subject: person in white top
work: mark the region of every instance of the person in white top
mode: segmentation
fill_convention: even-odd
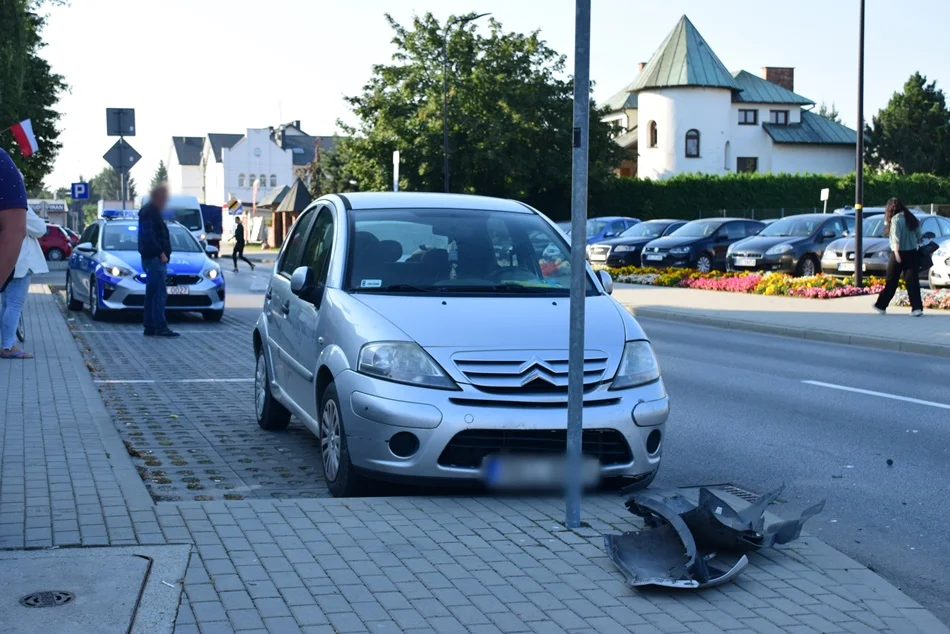
[[[0,298],[0,359],[26,359],[33,358],[33,354],[20,349],[16,344],[16,332],[28,294],[32,274],[47,273],[49,270],[38,239],[46,234],[46,223],[28,207],[27,216],[27,235],[24,239],[15,267],[13,278],[7,285]]]

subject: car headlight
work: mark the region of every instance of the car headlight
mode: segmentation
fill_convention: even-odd
[[[631,388],[657,380],[660,376],[660,369],[651,345],[646,341],[640,340],[626,343],[617,373],[610,387],[610,390]]]
[[[617,245],[612,248],[612,252],[617,253],[624,253],[636,250],[636,247],[628,245]]]
[[[114,277],[132,277],[135,273],[129,268],[117,265],[113,265],[104,267],[109,274]]]
[[[690,247],[686,247],[674,247],[670,249],[670,253],[674,255],[682,255],[690,253]]]
[[[378,342],[364,345],[360,351],[357,368],[358,372],[379,378],[396,382],[436,388],[458,390],[457,385],[445,372],[418,344],[410,342]]]
[[[889,260],[890,256],[890,250],[884,250],[873,253],[871,257],[878,260]]]
[[[217,268],[212,268],[207,271],[206,275],[207,275],[208,279],[213,280],[217,279],[219,277],[220,273],[219,269]]]
[[[202,233],[199,238],[200,241],[205,241],[207,236],[205,235],[207,234]]]
[[[768,255],[779,255],[787,253],[793,250],[793,246],[787,243],[783,243],[774,246],[767,250],[766,253]]]

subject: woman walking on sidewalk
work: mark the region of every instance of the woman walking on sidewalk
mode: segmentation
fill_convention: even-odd
[[[900,278],[903,276],[908,294],[913,316],[922,316],[923,308],[919,280],[919,245],[922,237],[919,220],[896,198],[891,198],[887,204],[885,214],[885,231],[889,237],[891,251],[887,269],[885,286],[874,305],[874,309],[880,314],[884,314],[898,287]]]
[[[238,258],[247,263],[253,272],[255,265],[244,256],[245,240],[243,223],[240,217],[237,217],[233,237],[235,244],[232,254],[233,264],[234,265],[233,272],[238,272]]]
[[[0,349],[0,359],[26,359],[33,358],[33,354],[18,348],[16,344],[16,333],[28,293],[32,274],[48,273],[48,269],[38,238],[46,234],[46,223],[28,207],[27,212],[27,235],[23,241],[12,279],[0,296]]]

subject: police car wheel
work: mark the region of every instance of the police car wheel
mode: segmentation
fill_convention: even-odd
[[[99,306],[98,297],[98,283],[94,275],[90,280],[89,308],[92,319],[96,321],[99,321],[105,318],[105,310]]]
[[[83,302],[75,297],[71,276],[67,272],[66,285],[66,296],[68,309],[74,311],[81,310],[83,307]]]

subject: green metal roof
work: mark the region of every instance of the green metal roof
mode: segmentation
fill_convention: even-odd
[[[621,110],[638,108],[638,99],[636,93],[631,92],[636,81],[636,80],[622,90],[612,96],[605,102],[605,106],[608,107],[610,112],[616,112]]]
[[[743,70],[732,73],[741,91],[733,96],[733,101],[743,103],[785,104],[808,105],[814,105],[814,102],[783,87]]]
[[[857,141],[857,131],[810,111],[802,110],[801,115],[801,123],[785,125],[762,123],[763,127],[775,143],[833,145],[855,145]]]
[[[663,42],[634,83],[631,90],[637,91],[652,88],[696,86],[694,87],[716,87],[739,90],[739,85],[686,16],[684,15]]]

